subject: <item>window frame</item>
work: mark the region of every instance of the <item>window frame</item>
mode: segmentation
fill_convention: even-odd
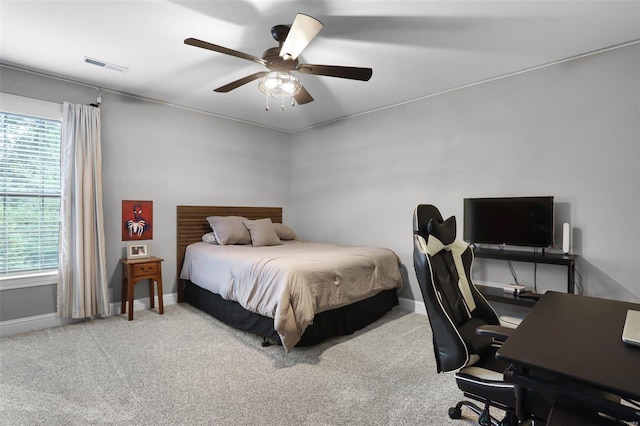
[[[63,105],[59,103],[42,100],[0,92],[0,111],[6,113],[62,122],[63,120]],[[58,268],[36,272],[32,271],[20,273],[16,273],[0,276],[0,290],[5,290],[57,284],[58,272]]]

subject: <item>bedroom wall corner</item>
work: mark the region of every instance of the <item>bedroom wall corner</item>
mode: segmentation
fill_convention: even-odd
[[[640,301],[637,278],[640,274],[640,136],[640,44],[636,43],[456,90],[309,130],[292,145],[292,224],[305,238],[349,244],[383,246],[395,250],[409,271],[410,284],[399,295],[411,300],[423,300],[412,267],[412,213],[418,203],[429,203],[438,206],[444,216],[462,217],[464,197],[554,195],[563,212],[555,219],[570,222],[575,236],[572,252],[579,256],[577,267],[583,294],[622,300]],[[506,262],[488,262],[476,258],[473,278],[502,285],[512,281]],[[539,290],[566,290],[566,269],[547,267],[538,270]],[[533,285],[533,265],[519,263],[515,266],[520,280]],[[458,233],[462,234],[462,220],[458,220]]]

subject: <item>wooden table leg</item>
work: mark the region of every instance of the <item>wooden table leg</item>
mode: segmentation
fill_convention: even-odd
[[[154,284],[154,279],[150,277],[149,282],[149,287],[150,303],[150,307],[152,310],[155,306]]]
[[[158,295],[159,313],[161,314],[165,313],[163,311],[163,297],[162,280],[162,276],[160,275],[159,274],[157,282],[158,290]]]
[[[130,279],[129,281],[128,290],[128,300],[129,308],[128,319],[129,321],[133,320],[133,313],[134,289],[135,282],[134,281]]]
[[[122,292],[121,299],[121,314],[127,313],[126,312],[126,303],[128,282],[128,278],[125,271],[129,267],[125,265],[124,267],[123,265],[123,274],[122,285],[121,294]]]

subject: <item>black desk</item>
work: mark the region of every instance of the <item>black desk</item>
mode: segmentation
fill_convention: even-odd
[[[584,397],[590,407],[612,409],[616,412],[640,416],[640,409],[633,410],[628,408],[600,401],[592,395],[602,391],[640,402],[640,347],[635,347],[622,343],[621,336],[627,310],[640,310],[640,304],[553,292],[546,292],[510,337],[496,353],[496,357],[512,364],[509,380],[525,388],[534,389],[574,401]]]

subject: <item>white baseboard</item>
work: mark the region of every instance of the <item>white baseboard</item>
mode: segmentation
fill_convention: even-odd
[[[0,336],[5,336],[53,327],[78,322],[84,320],[78,320],[60,317],[55,312],[46,314],[8,320],[0,322]],[[134,312],[150,309],[150,305],[149,298],[134,300]],[[163,299],[164,306],[172,305],[177,303],[177,293],[164,294]],[[120,302],[110,303],[111,315],[119,315],[121,307]],[[158,299],[156,295],[155,300],[155,306],[158,307]]]
[[[410,299],[406,298],[399,297],[399,309],[406,311],[416,313],[427,316],[426,307],[423,302]]]
[[[68,324],[80,321],[66,318],[58,317],[56,313],[45,314],[9,320],[0,322],[0,336],[7,336],[15,334]]]
[[[134,312],[139,311],[150,309],[150,301],[148,297],[140,299],[134,299]],[[172,305],[177,303],[177,293],[172,293],[168,294],[163,294],[163,305],[165,306]],[[118,300],[118,302],[114,302],[110,303],[112,315],[119,315],[121,308],[121,304]],[[158,298],[159,297],[155,296],[154,302],[156,309],[158,305]]]

